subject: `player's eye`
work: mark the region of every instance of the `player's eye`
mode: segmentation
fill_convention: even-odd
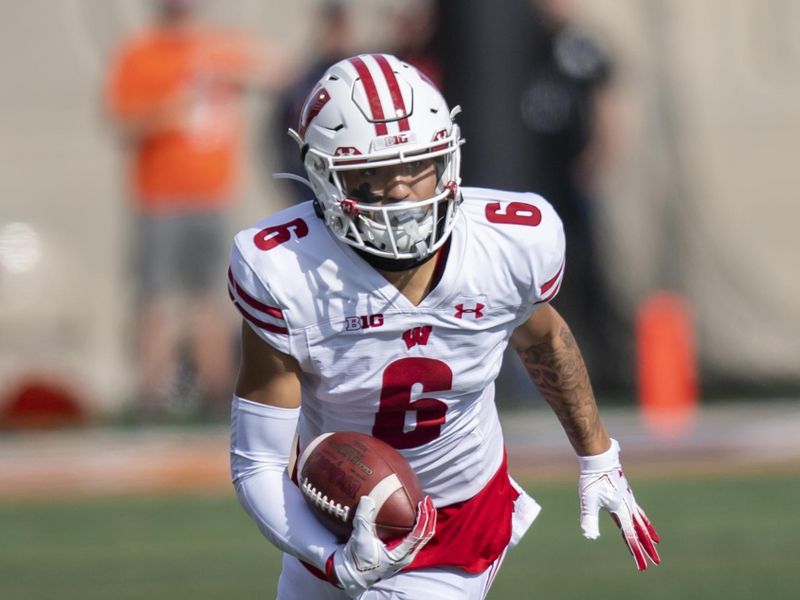
[[[405,163],[404,168],[405,173],[413,175],[416,175],[423,172],[430,166],[431,162],[430,160],[418,160]]]
[[[363,182],[356,188],[350,190],[350,196],[362,203],[369,204],[377,203],[382,201],[382,195],[374,193],[373,192],[369,183]]]

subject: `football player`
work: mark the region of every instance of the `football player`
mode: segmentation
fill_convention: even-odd
[[[502,433],[494,400],[494,382],[508,343],[517,350],[538,389],[556,413],[578,457],[581,525],[586,538],[598,537],[598,510],[607,509],[620,527],[639,570],[658,563],[657,534],[637,504],[621,469],[618,443],[610,438],[600,418],[582,357],[566,323],[549,304],[558,291],[564,271],[565,242],[560,219],[545,199],[536,195],[460,187],[460,133],[452,110],[432,83],[411,66],[387,54],[355,55],[332,66],[310,93],[296,131],[289,131],[300,147],[314,199],[279,212],[235,236],[228,279],[230,297],[243,316],[241,367],[232,404],[231,460],[234,483],[240,501],[265,536],[285,553],[277,592],[280,600],[318,598],[420,598],[479,599],[485,596],[507,550],[515,545],[536,517],[540,507],[508,474]],[[291,458],[322,432],[354,430],[379,437],[400,451],[417,474],[427,497],[419,508],[416,528],[398,542],[384,545],[374,533],[375,504],[366,498],[357,507],[353,535],[343,544],[312,515],[295,481]]]

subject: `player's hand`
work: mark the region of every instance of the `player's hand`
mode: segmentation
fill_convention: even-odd
[[[648,567],[647,558],[654,564],[660,564],[660,558],[655,546],[661,540],[646,515],[637,504],[622,470],[619,458],[619,446],[616,440],[611,439],[612,444],[609,450],[599,455],[579,458],[581,470],[579,479],[580,523],[585,538],[592,539],[599,537],[599,509],[606,509],[622,532],[622,536],[634,559],[638,570],[643,571]]]
[[[368,589],[379,581],[388,578],[413,561],[420,549],[431,539],[435,532],[437,513],[432,501],[428,496],[418,505],[416,526],[405,536],[386,545],[377,537],[375,528],[376,506],[371,497],[363,496],[358,505],[354,518],[353,532],[347,543],[336,551],[329,562],[328,576],[331,580],[340,584],[349,596],[354,597]]]

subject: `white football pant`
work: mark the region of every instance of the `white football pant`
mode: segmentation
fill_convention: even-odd
[[[456,568],[429,568],[400,573],[379,583],[358,597],[359,600],[460,600],[484,600],[505,556],[505,552],[482,573],[472,574]],[[284,553],[281,573],[278,584],[277,600],[349,600],[347,595],[341,590],[314,576],[294,557]]]

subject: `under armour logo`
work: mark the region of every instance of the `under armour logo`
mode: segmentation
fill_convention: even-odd
[[[361,155],[361,152],[355,147],[350,147],[346,146],[344,147],[337,147],[334,153],[334,156],[352,156]]]
[[[344,214],[354,220],[359,214],[359,212],[356,201],[350,198],[346,198],[340,201],[340,205],[341,209]]]
[[[463,303],[455,306],[456,311],[455,316],[457,318],[463,318],[463,315],[471,313],[474,314],[475,320],[484,316],[483,310],[485,307],[485,305],[477,302],[475,308],[465,308]]]

